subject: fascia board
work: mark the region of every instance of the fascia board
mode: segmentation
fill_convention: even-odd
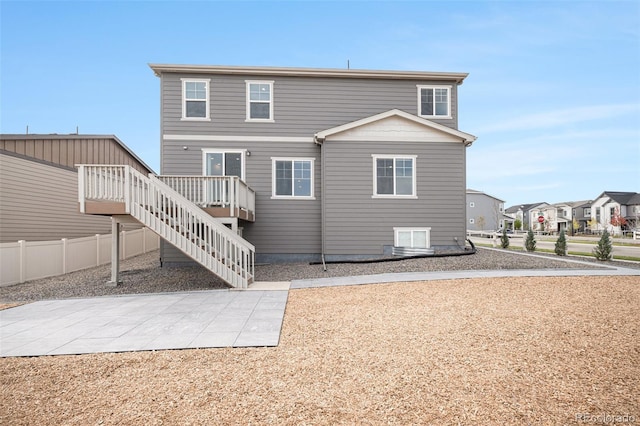
[[[231,66],[190,65],[168,64],[148,64],[157,77],[165,72],[180,73],[190,73],[244,75],[300,76],[319,77],[361,78],[382,79],[439,80],[453,81],[460,85],[469,73],[446,72],[411,71],[379,70],[345,69],[280,67]]]
[[[401,110],[393,109],[385,112],[348,123],[316,133],[315,138],[318,143],[322,143],[326,138],[340,133],[349,130],[359,127],[394,116],[398,116],[419,124],[459,138],[468,146],[477,139],[476,136],[457,130],[448,127],[413,115]]]

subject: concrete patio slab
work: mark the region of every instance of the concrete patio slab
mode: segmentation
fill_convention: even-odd
[[[255,290],[248,292],[221,290],[92,298],[88,299],[46,300],[0,311],[0,357],[77,354],[150,350],[195,348],[265,346],[277,346],[279,339],[288,294],[286,290]]]

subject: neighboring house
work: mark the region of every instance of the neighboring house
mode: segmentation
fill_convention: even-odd
[[[19,240],[38,241],[81,237],[111,232],[111,222],[108,216],[89,216],[78,213],[78,175],[75,164],[126,164],[146,174],[153,171],[116,137],[111,135],[29,135],[1,134],[0,139],[0,242],[15,242]]]
[[[583,233],[587,231],[588,227],[588,223],[591,219],[591,200],[586,200],[582,201],[578,201],[570,203],[572,208],[572,224],[574,221],[577,225],[577,228],[572,228],[572,232]]]
[[[511,206],[504,211],[506,215],[513,218],[514,221],[519,219],[522,223],[522,230],[529,230],[540,231],[544,230],[544,222],[539,222],[539,218],[541,215],[545,221],[544,210],[549,207],[549,204],[542,202],[526,204]]]
[[[640,194],[635,192],[623,192],[605,191],[594,200],[591,207],[591,217],[590,228],[592,232],[601,232],[606,228],[612,235],[620,235],[624,230],[637,228],[640,217]]]
[[[255,192],[255,214],[245,218],[217,216],[238,232],[255,247],[256,262],[329,260],[367,258],[390,254],[394,247],[445,250],[462,250],[467,228],[465,221],[466,149],[477,138],[458,129],[458,89],[468,74],[463,73],[292,68],[171,65],[149,65],[160,79],[161,119],[161,171],[162,175],[213,176],[236,176]],[[160,254],[164,263],[178,263],[188,260],[180,251],[165,243]]]
[[[474,231],[490,231],[499,230],[504,228],[509,229],[513,228],[514,218],[505,215],[504,208],[504,201],[483,192],[470,189],[466,190],[467,204],[466,210],[467,214],[467,229]]]

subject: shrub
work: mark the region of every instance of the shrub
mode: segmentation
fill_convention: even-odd
[[[609,235],[608,231],[605,229],[597,245],[593,250],[594,255],[598,260],[605,261],[610,260],[612,256],[611,254],[612,250],[612,242]]]
[[[559,237],[556,243],[555,244],[555,248],[554,250],[557,255],[561,256],[565,256],[567,253],[567,245],[566,238],[564,230],[561,230]]]
[[[533,231],[529,230],[526,237],[525,246],[526,251],[530,252],[534,252],[536,247],[536,243]]]
[[[503,249],[507,249],[509,246],[510,241],[507,235],[506,228],[503,228],[503,230],[501,238],[501,246]]]

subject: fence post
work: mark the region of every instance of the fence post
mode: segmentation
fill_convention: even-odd
[[[126,246],[126,242],[127,232],[124,230],[122,230],[121,233],[121,238],[120,238],[122,243],[121,256],[120,258],[122,259],[126,259],[127,257]]]
[[[95,236],[96,240],[96,266],[99,266],[100,264],[100,259],[101,255],[100,250],[100,234],[96,234]]]
[[[26,240],[18,240],[19,250],[19,283],[24,283],[26,280]]]
[[[61,239],[62,245],[62,270],[63,274],[67,274],[67,240],[68,239],[65,238]]]
[[[145,254],[147,253],[146,246],[146,235],[147,229],[148,228],[144,227],[142,229],[142,248],[143,254]]]

